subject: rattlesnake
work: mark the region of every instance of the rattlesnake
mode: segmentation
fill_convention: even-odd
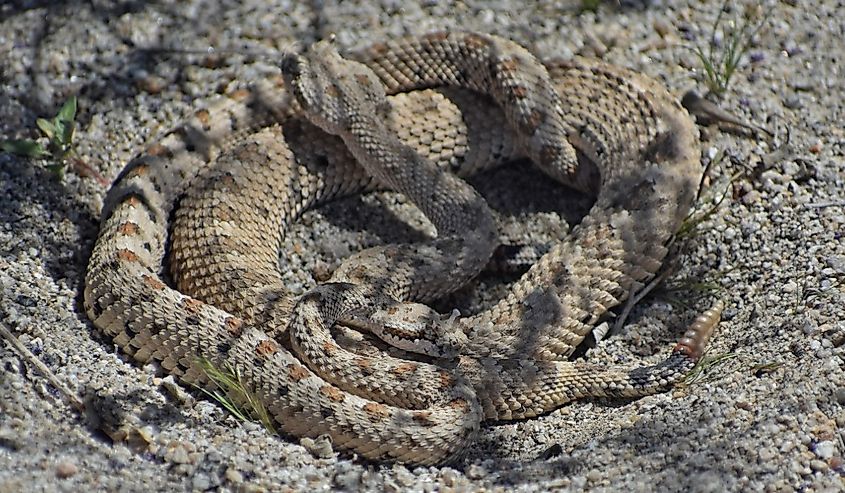
[[[342,71],[324,96],[310,92],[308,75],[337,54],[323,43],[307,58],[289,54],[283,64],[287,84],[264,82],[199,112],[127,165],[107,195],[100,233],[88,267],[84,296],[86,310],[94,325],[140,362],[154,360],[187,383],[209,384],[198,359],[236,369],[285,432],[301,438],[329,434],[335,445],[371,459],[433,464],[456,458],[476,434],[481,420],[526,419],[583,396],[642,396],[674,385],[700,355],[718,317],[718,307],[693,323],[667,360],[652,367],[608,368],[565,361],[603,314],[655,273],[667,251],[664,246],[688,212],[701,176],[696,131],[684,109],[656,82],[624,69],[584,59],[542,65],[522,47],[494,36],[454,31],[390,41],[350,55],[364,66],[335,59]],[[598,196],[589,214],[516,282],[507,297],[490,309],[471,317],[442,319],[419,305],[392,305],[397,300],[425,301],[456,288],[443,273],[456,272],[458,285],[482,268],[495,243],[485,204],[469,188],[446,186],[461,197],[441,193],[443,181],[458,182],[416,157],[406,157],[429,170],[421,175],[401,166],[374,176],[360,167],[343,142],[302,119],[301,102],[318,125],[326,124],[319,113],[351,79],[353,95],[379,112],[360,119],[361,123],[381,119],[404,143],[435,164],[464,176],[526,154],[555,179]],[[407,192],[438,225],[438,239],[419,245],[396,245],[363,252],[337,270],[330,284],[320,285],[297,302],[286,293],[278,269],[278,252],[285,227],[303,211],[333,198],[382,187],[384,181]],[[396,344],[431,331],[435,346],[455,335],[454,352],[437,358],[408,353],[331,325],[337,320],[363,328],[386,327],[383,339]],[[171,271],[179,292],[162,280],[170,226],[176,202],[171,239]],[[350,145],[379,154],[381,143],[365,133]],[[445,263],[444,270],[428,279],[428,258]],[[426,196],[445,206],[446,214],[426,207]],[[381,91],[366,92],[375,77],[385,86]],[[412,351],[427,353],[425,340],[412,343]],[[468,90],[483,92],[504,106],[504,113],[486,98]],[[461,256],[449,266],[442,251]],[[336,130],[347,141],[349,126]],[[294,87],[296,102],[284,86]]]

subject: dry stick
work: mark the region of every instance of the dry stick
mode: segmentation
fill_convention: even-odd
[[[761,126],[744,121],[738,117],[724,110],[715,104],[702,97],[693,90],[685,92],[680,102],[691,114],[695,116],[697,121],[704,125],[709,122],[716,123],[723,123],[747,129],[753,132],[758,132],[766,134],[770,139],[775,137],[773,132]]]
[[[9,342],[10,346],[26,361],[37,368],[37,369],[50,383],[55,388],[64,396],[64,400],[72,407],[79,412],[84,412],[85,406],[78,396],[73,392],[42,362],[28,349],[24,346],[8,328],[4,321],[0,325],[0,335]]]
[[[845,207],[845,201],[830,201],[828,202],[810,203],[803,205],[807,209],[825,208],[832,207]]]

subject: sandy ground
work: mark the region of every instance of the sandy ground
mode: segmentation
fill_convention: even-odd
[[[457,491],[498,489],[598,491],[842,491],[845,487],[845,158],[843,63],[845,27],[841,1],[803,2],[764,2],[767,25],[755,39],[720,105],[749,121],[776,132],[774,144],[748,133],[703,128],[703,165],[714,160],[700,207],[705,210],[727,189],[726,197],[677,256],[678,269],[664,290],[646,299],[634,312],[626,328],[587,352],[587,360],[610,365],[660,361],[691,318],[717,295],[727,303],[726,314],[710,347],[710,355],[728,355],[699,383],[636,401],[580,401],[535,420],[486,427],[465,461],[453,467],[412,469],[363,463],[342,455],[316,459],[294,440],[269,436],[257,425],[239,423],[215,403],[163,381],[156,368],[135,365],[97,334],[80,308],[82,277],[94,239],[105,186],[71,171],[58,181],[39,163],[0,153],[0,319],[19,339],[89,406],[83,417],[63,403],[52,386],[4,342],[0,344],[0,491],[303,490]],[[508,0],[464,3],[196,1],[123,2],[33,1],[4,2],[0,8],[0,138],[35,138],[35,117],[51,116],[72,93],[80,97],[76,148],[81,158],[110,180],[143,144],[173,125],[204,100],[235,83],[277,73],[271,58],[202,54],[208,48],[270,52],[297,42],[306,44],[335,33],[341,46],[352,48],[392,36],[453,28],[489,31],[515,39],[545,58],[589,54],[648,73],[679,94],[693,87],[704,90],[701,66],[689,47],[705,46],[721,1],[606,2],[596,13],[578,11],[578,2],[526,6]],[[399,219],[415,215],[397,196],[386,194],[351,199],[308,214],[289,236],[291,281],[307,287],[317,266],[331,266],[361,246],[420,234]],[[526,166],[495,172],[474,182],[502,214],[508,232],[543,239],[566,227],[556,212],[560,190]],[[114,442],[98,429],[104,421],[135,430],[131,440]],[[481,299],[502,283],[487,277],[465,297]],[[695,282],[719,286],[715,293],[689,290]]]

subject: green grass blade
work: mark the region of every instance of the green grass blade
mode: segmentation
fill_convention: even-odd
[[[30,140],[25,140],[14,139],[10,140],[0,141],[0,149],[2,151],[20,156],[32,158],[39,158],[49,156],[49,152],[38,142]]]
[[[237,418],[243,421],[259,421],[271,434],[276,434],[273,419],[262,403],[254,393],[250,391],[242,380],[237,370],[230,368],[219,368],[210,361],[204,358],[199,358],[197,362],[212,382],[218,387],[219,391],[211,392],[201,387],[197,387],[222,405]],[[244,403],[244,406],[237,405],[236,400]]]
[[[697,383],[705,383],[713,380],[718,376],[714,375],[708,376],[711,371],[731,359],[737,357],[737,353],[724,353],[713,356],[704,355],[690,371],[684,379],[683,384],[688,386]]]
[[[70,150],[72,143],[75,127],[75,117],[77,110],[77,100],[75,96],[71,96],[64,104],[55,118],[55,127],[59,130],[58,135],[59,142],[56,143],[61,147],[62,155],[67,154]]]
[[[41,118],[36,119],[36,124],[45,136],[52,141],[55,137],[57,133],[56,128],[54,122]]]
[[[77,110],[77,100],[76,96],[71,96],[63,105],[59,111],[56,116],[56,121],[73,122],[75,118]]]

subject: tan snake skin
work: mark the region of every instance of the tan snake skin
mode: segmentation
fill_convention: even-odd
[[[519,45],[490,35],[439,33],[380,44],[352,56],[364,66],[341,59],[330,45],[318,44],[306,57],[286,56],[282,68],[298,102],[285,89],[264,84],[203,110],[127,165],[109,192],[100,233],[86,273],[85,306],[93,324],[139,361],[159,360],[163,368],[189,383],[208,383],[197,358],[238,369],[284,432],[301,438],[328,434],[335,445],[371,459],[433,464],[456,459],[477,434],[481,420],[527,419],[584,396],[642,396],[671,387],[693,366],[716,324],[720,305],[693,324],[667,359],[655,367],[607,368],[565,360],[602,316],[655,273],[666,253],[665,245],[687,214],[701,177],[697,133],[688,115],[659,84],[624,69],[582,59],[543,66]],[[478,194],[444,168],[463,176],[526,155],[554,179],[598,196],[589,214],[530,269],[495,307],[465,318],[442,317],[421,304],[458,288],[485,265],[495,245],[495,224]],[[437,226],[438,238],[418,245],[392,245],[366,250],[345,261],[330,281],[295,301],[281,282],[277,256],[286,227],[305,210],[335,198],[387,186],[407,194]],[[387,344],[369,336],[351,343],[336,322],[375,331]],[[171,215],[178,199],[170,245],[170,268],[178,291],[165,283],[164,265]]]

